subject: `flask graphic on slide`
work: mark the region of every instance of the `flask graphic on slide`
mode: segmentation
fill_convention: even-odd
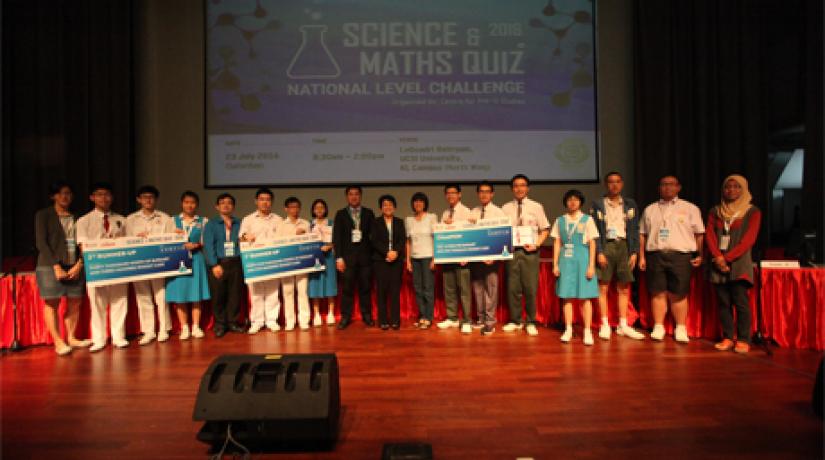
[[[320,260],[317,258],[315,258],[315,263],[314,267],[317,269],[321,267]]]
[[[509,257],[510,254],[506,245],[504,245],[502,251],[501,256],[504,257]]]
[[[287,69],[287,76],[292,79],[329,79],[339,77],[341,73],[339,65],[330,52],[325,42],[326,25],[303,25],[299,29],[302,33],[302,42]]]
[[[180,261],[178,272],[185,272],[187,269],[183,260]]]

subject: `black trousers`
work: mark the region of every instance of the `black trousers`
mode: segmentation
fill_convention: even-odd
[[[717,296],[718,313],[723,332],[723,337],[729,339],[733,339],[734,325],[733,310],[735,307],[736,315],[737,340],[748,343],[750,343],[751,337],[751,313],[750,304],[747,292],[750,286],[748,282],[739,280],[715,285]]]
[[[346,258],[345,263],[346,267],[343,273],[342,279],[341,320],[350,319],[352,315],[356,283],[357,283],[359,298],[359,306],[363,320],[371,320],[372,315],[371,300],[372,269],[371,260],[367,257],[360,257],[354,257]]]
[[[230,323],[236,321],[239,311],[239,304],[242,293],[243,281],[240,257],[224,258],[219,263],[224,272],[220,279],[215,278],[210,267],[208,270],[208,278],[210,290],[212,307],[215,320],[215,328],[222,328],[226,329]]]
[[[401,260],[396,259],[396,261],[389,263],[385,261],[375,261],[373,266],[376,278],[377,289],[376,289],[378,309],[378,314],[379,324],[387,324],[400,325],[400,292],[402,280],[402,273],[403,266]],[[388,312],[387,305],[389,305],[389,324],[387,320]]]

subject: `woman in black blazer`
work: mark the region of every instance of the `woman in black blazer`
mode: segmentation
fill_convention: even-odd
[[[373,223],[371,236],[373,267],[377,284],[378,319],[381,329],[386,330],[391,327],[396,330],[400,328],[400,292],[406,248],[406,233],[403,220],[394,216],[396,201],[392,195],[384,195],[379,198],[380,215]],[[389,300],[389,324],[387,320],[387,304]]]

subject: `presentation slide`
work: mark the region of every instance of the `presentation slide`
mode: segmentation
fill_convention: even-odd
[[[206,101],[207,186],[286,185],[330,185],[350,183],[442,183],[446,181],[508,181],[514,173],[525,173],[534,181],[598,180],[593,2],[588,0],[207,0]]]

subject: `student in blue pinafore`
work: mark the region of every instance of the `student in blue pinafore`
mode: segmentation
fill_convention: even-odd
[[[564,300],[563,309],[566,328],[560,340],[565,343],[571,340],[573,333],[573,320],[572,299],[582,299],[580,306],[584,324],[583,333],[583,343],[588,346],[594,343],[591,329],[592,313],[591,299],[599,297],[598,283],[595,273],[596,239],[598,235],[598,229],[590,216],[581,212],[581,208],[585,201],[583,193],[577,190],[570,190],[565,193],[563,200],[567,212],[556,219],[550,234],[554,238],[553,269],[554,275],[558,277],[556,284],[556,295]]]
[[[204,338],[204,333],[200,326],[201,302],[210,299],[210,294],[205,262],[202,250],[202,235],[207,219],[196,215],[199,199],[198,195],[191,191],[185,191],[181,197],[182,213],[174,217],[174,224],[177,229],[187,235],[186,247],[192,255],[192,273],[188,275],[177,276],[169,279],[166,286],[166,303],[174,304],[181,327],[180,340],[186,340],[190,338],[190,329],[187,314],[187,304],[191,303],[192,319],[191,336],[197,338]]]
[[[320,312],[320,299],[327,298],[328,310],[325,320],[326,324],[331,325],[335,324],[334,305],[337,294],[337,280],[335,256],[332,243],[332,235],[333,221],[328,218],[328,210],[327,203],[322,199],[316,199],[311,206],[311,212],[313,216],[311,223],[311,231],[321,236],[324,243],[322,250],[325,254],[325,270],[320,272],[314,272],[309,275],[308,295],[311,300],[314,312],[313,325],[317,327],[323,324]]]

